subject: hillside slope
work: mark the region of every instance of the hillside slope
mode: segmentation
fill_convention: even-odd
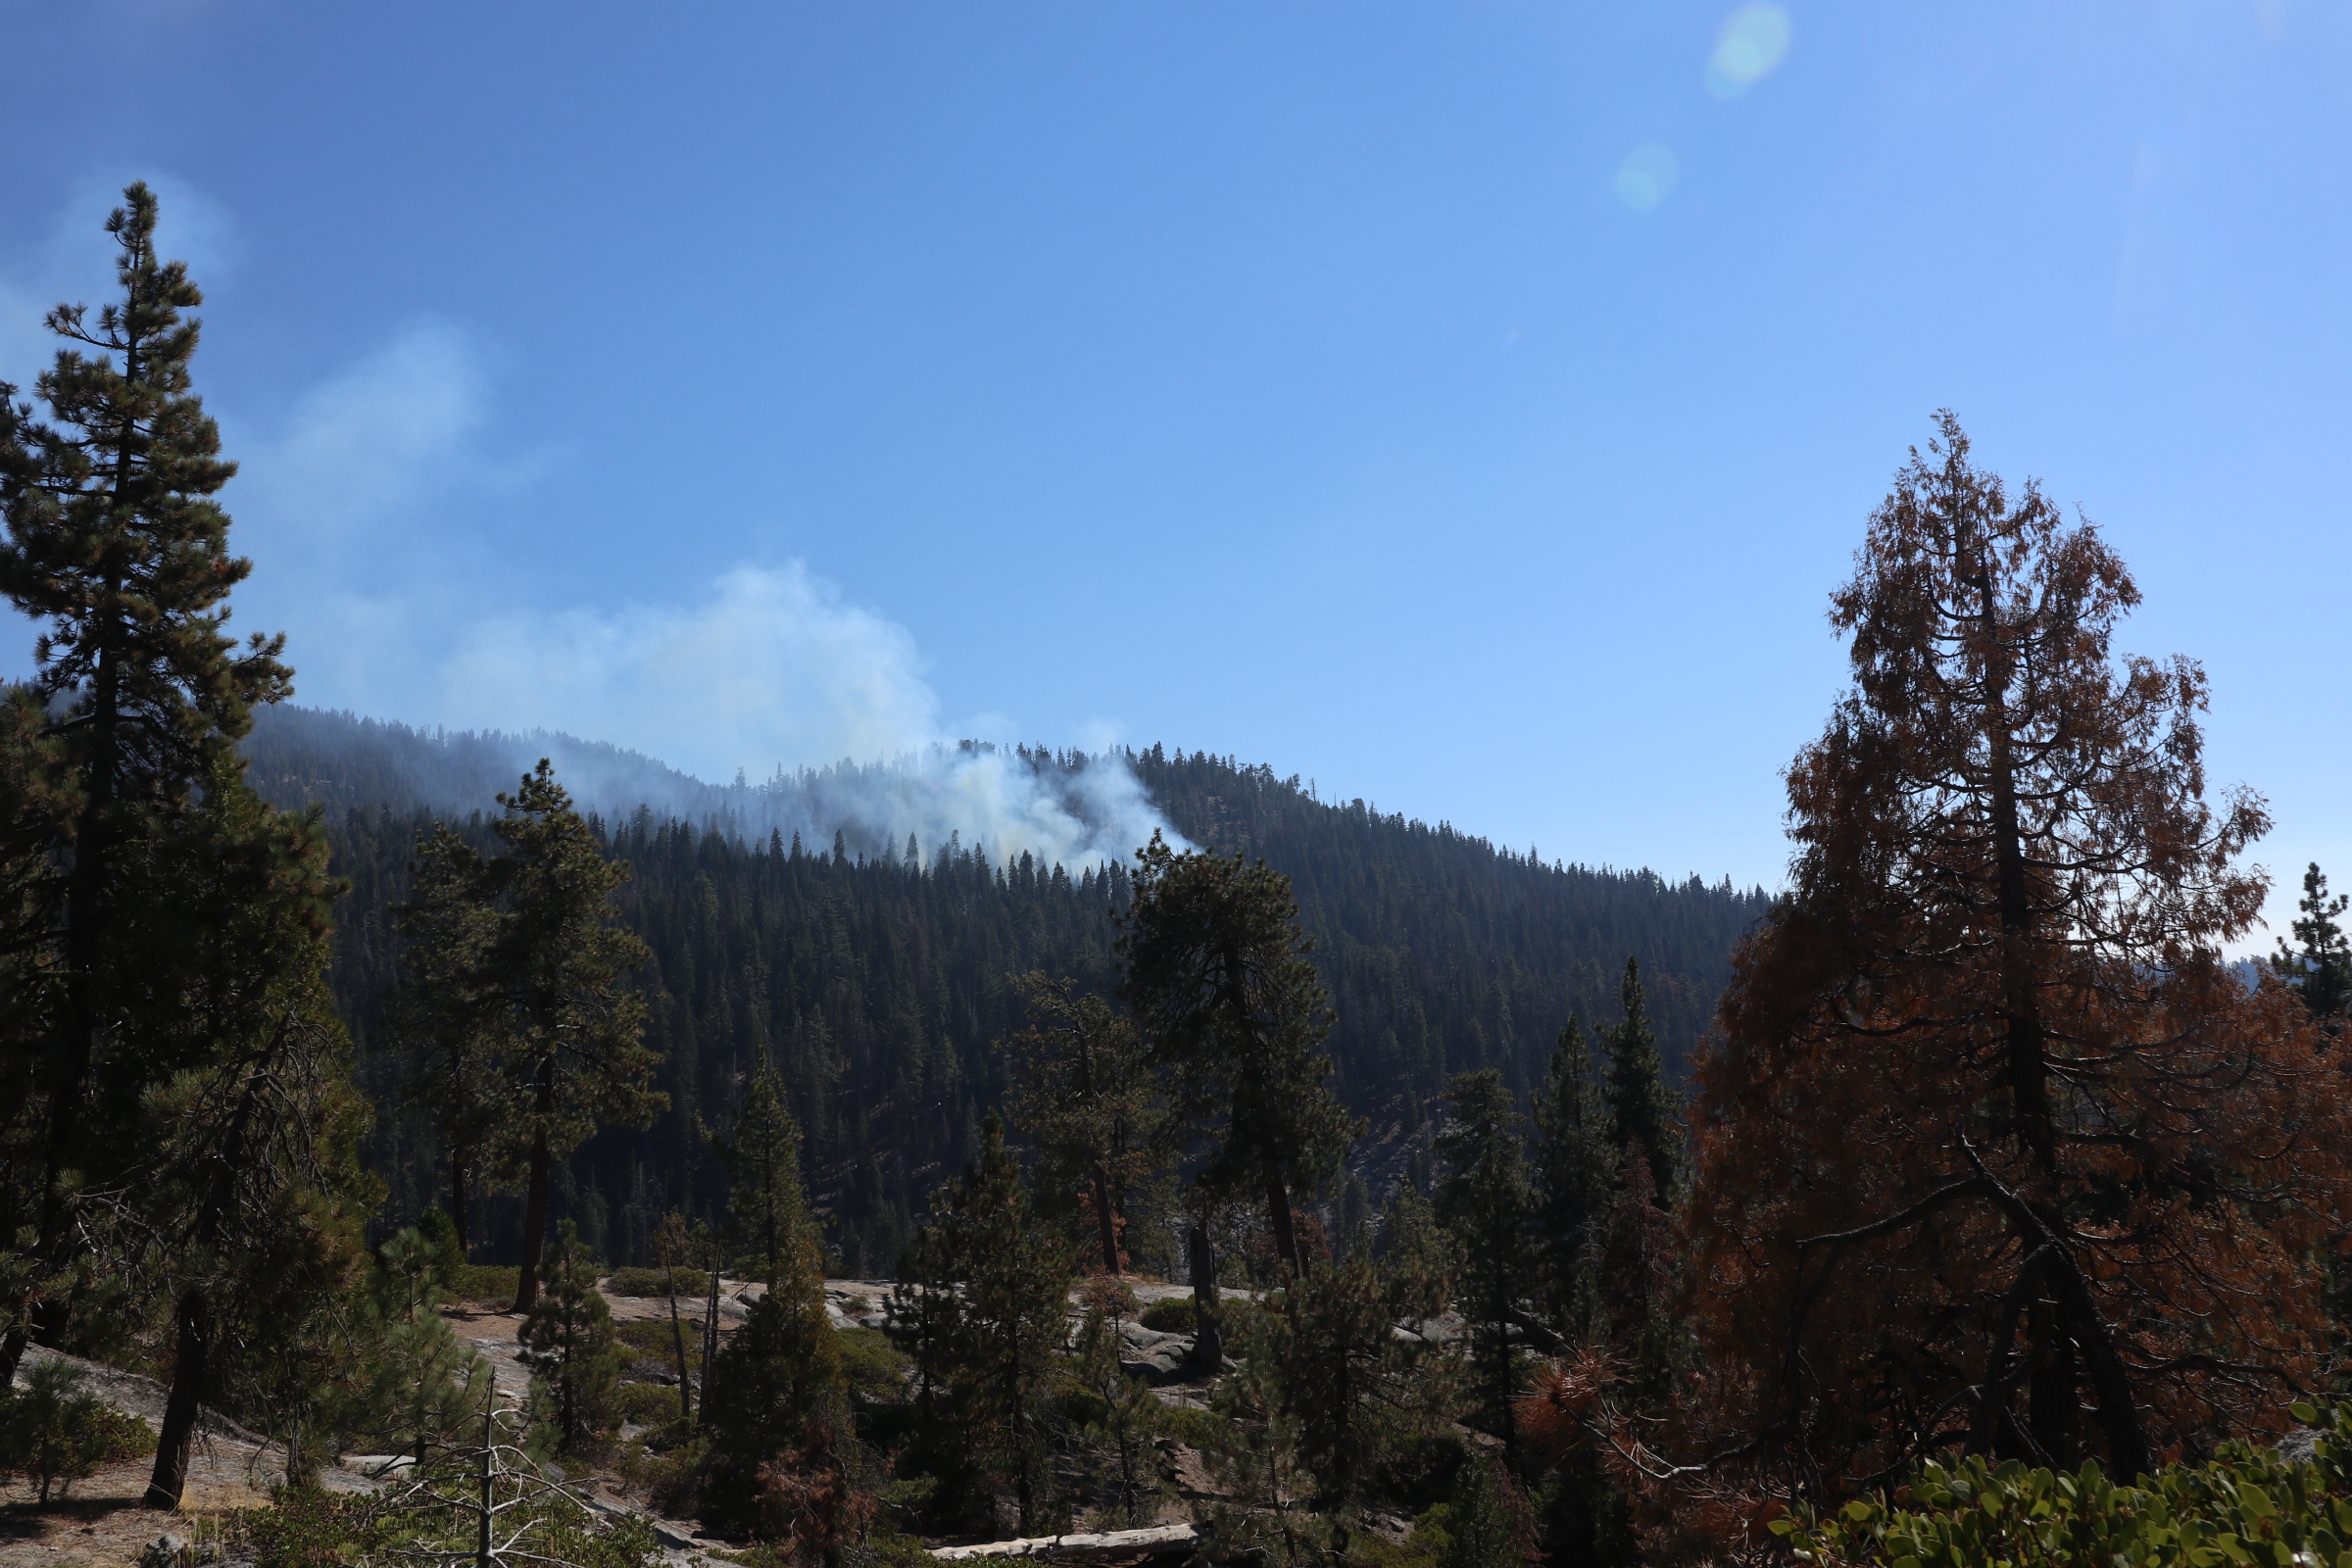
[[[561,1174],[557,1202],[609,1256],[630,1258],[663,1207],[714,1211],[724,1184],[697,1129],[724,1124],[749,1064],[765,1051],[787,1074],[835,1248],[852,1273],[888,1270],[935,1183],[960,1166],[1004,1084],[995,1043],[1021,1025],[1008,976],[1041,967],[1100,988],[1112,984],[1112,911],[1126,896],[1123,867],[1000,862],[952,839],[930,856],[856,855],[843,838],[743,834],[721,789],[667,775],[705,792],[700,824],[676,813],[692,795],[623,813],[617,797],[602,801],[610,841],[636,870],[619,902],[656,956],[643,974],[671,1108],[650,1129],[605,1132]],[[1200,845],[1256,856],[1291,874],[1339,1017],[1330,1042],[1340,1093],[1393,1143],[1425,1122],[1450,1072],[1493,1065],[1522,1088],[1540,1076],[1564,1019],[1612,1017],[1624,959],[1641,959],[1670,1061],[1684,1059],[1726,978],[1730,949],[1766,905],[1761,892],[1536,861],[1449,829],[1316,800],[1268,769],[1152,748],[1128,759],[1145,795],[1177,832]],[[393,1184],[396,1216],[431,1201],[436,1172],[427,1132],[391,1109],[400,1064],[368,1045],[397,967],[390,923],[416,832],[455,802],[418,799],[466,766],[486,789],[514,760],[511,740],[434,736],[329,715],[300,714],[254,744],[254,783],[280,804],[327,803],[338,869],[355,885],[339,913],[335,989],[362,1044],[362,1080],[382,1108],[370,1158]],[[564,742],[658,788],[670,787],[649,759]],[[1019,752],[1020,765],[1046,775],[1102,762]],[[495,1200],[484,1215],[493,1247],[512,1227]],[[454,817],[487,848],[491,841],[479,810]]]

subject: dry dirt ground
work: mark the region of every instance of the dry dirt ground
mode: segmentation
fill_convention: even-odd
[[[153,1461],[125,1461],[73,1485],[67,1497],[41,1506],[28,1484],[0,1484],[0,1568],[112,1568],[135,1563],[146,1544],[161,1534],[190,1535],[192,1521],[215,1518],[234,1509],[268,1502],[268,1486],[277,1473],[275,1451],[225,1426],[202,1435],[192,1457],[186,1508],[180,1513],[148,1509],[142,1503]],[[111,1404],[159,1427],[164,1407],[164,1389],[152,1380],[67,1357],[85,1369],[85,1387]],[[19,1382],[35,1362],[57,1354],[36,1347],[28,1349]]]

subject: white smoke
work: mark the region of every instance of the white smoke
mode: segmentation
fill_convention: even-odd
[[[579,799],[609,812],[642,804],[753,832],[798,832],[818,850],[843,831],[853,847],[901,855],[910,833],[927,858],[946,844],[1070,864],[1125,856],[1164,825],[1115,747],[1049,755],[960,744],[963,733],[1013,729],[999,716],[948,726],[911,634],[796,562],[730,569],[698,602],[531,610],[528,565],[492,546],[504,530],[486,525],[571,454],[493,451],[495,385],[476,341],[460,325],[428,319],[411,325],[295,396],[268,422],[247,418],[232,399],[210,399],[241,472],[224,497],[235,517],[234,547],[255,561],[254,576],[237,591],[234,630],[284,630],[302,703],[472,733],[401,732],[414,787],[438,807],[493,808],[482,786],[506,786],[544,750],[569,769]],[[120,180],[80,192],[31,268],[0,279],[0,378],[26,382],[54,346],[38,320],[55,298],[105,298],[111,261],[100,224]],[[165,251],[200,262],[203,281],[226,271],[236,249],[233,217],[196,192],[167,181]],[[25,674],[34,628],[9,614],[0,675]],[[301,717],[275,727],[342,744]]]
[[[473,732],[477,753],[523,768],[543,750],[556,757],[577,798],[609,814],[642,804],[749,834],[797,833],[818,850],[843,831],[852,850],[900,856],[910,833],[927,858],[953,838],[963,849],[1068,865],[1124,858],[1165,825],[1117,751],[1100,746],[1045,766],[1021,751],[968,746],[946,724],[912,635],[795,561],[776,567],[742,564],[718,577],[699,603],[517,611],[513,572],[439,514],[526,488],[553,459],[502,460],[482,450],[488,382],[463,333],[426,322],[296,400],[278,431],[231,433],[244,465],[232,495],[241,545],[257,560],[239,622],[287,630],[304,701]],[[444,808],[489,808],[484,777],[466,773],[472,800],[453,797],[447,768],[422,764],[418,784]]]
[[[717,580],[708,601],[691,609],[656,606],[504,617],[476,625],[441,667],[439,710],[452,724],[511,727],[518,723],[625,743],[705,779],[724,780],[740,769],[758,778],[782,765],[886,759],[919,752],[940,741],[937,698],[924,679],[913,640],[903,627],[843,600],[838,591],[795,562],[779,571],[740,566]]]

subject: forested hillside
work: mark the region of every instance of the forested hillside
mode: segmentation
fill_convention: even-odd
[[[889,1270],[933,1186],[961,1167],[1005,1085],[996,1044],[1024,1023],[1010,976],[1036,967],[1106,989],[1125,868],[1000,863],[954,841],[931,854],[860,856],[840,845],[723,832],[726,790],[710,788],[702,825],[642,808],[603,829],[634,870],[619,906],[655,954],[642,975],[668,1108],[650,1130],[607,1129],[558,1174],[556,1203],[609,1256],[630,1258],[666,1205],[710,1211],[724,1186],[697,1129],[726,1125],[750,1066],[763,1050],[785,1074],[840,1262],[855,1273]],[[1539,1079],[1565,1018],[1608,1016],[1626,957],[1641,960],[1662,1045],[1679,1068],[1725,982],[1730,948],[1766,907],[1762,893],[1537,861],[1450,829],[1317,800],[1268,769],[1152,747],[1128,761],[1170,826],[1199,844],[1251,855],[1291,874],[1339,1019],[1329,1042],[1341,1097],[1384,1134],[1410,1134],[1452,1073],[1494,1065],[1519,1090]],[[403,1064],[368,1048],[398,967],[391,909],[405,896],[416,834],[438,814],[420,796],[455,772],[484,773],[514,745],[509,738],[438,737],[328,715],[296,713],[257,732],[251,781],[279,805],[328,802],[335,868],[354,884],[339,910],[334,992],[361,1044],[361,1079],[381,1110],[369,1156],[394,1184],[394,1220],[430,1203],[436,1154],[416,1123],[395,1109]],[[1105,761],[1019,751],[1021,768],[1065,773]],[[665,773],[639,758],[598,778],[600,792]],[[492,1201],[482,1235],[505,1244],[509,1196]],[[629,755],[540,737],[610,763]],[[459,825],[487,849],[487,818],[469,813]]]

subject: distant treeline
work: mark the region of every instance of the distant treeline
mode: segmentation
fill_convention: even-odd
[[[858,1273],[888,1272],[936,1185],[961,1169],[1005,1083],[997,1044],[1025,1023],[1011,975],[1042,968],[1097,990],[1112,983],[1113,911],[1126,901],[1126,868],[1003,863],[954,843],[910,860],[773,835],[753,842],[643,808],[601,829],[635,871],[618,904],[655,955],[641,976],[669,1109],[649,1131],[604,1131],[557,1175],[556,1206],[607,1256],[633,1260],[666,1206],[715,1212],[725,1187],[703,1134],[728,1125],[750,1067],[764,1051],[783,1073],[808,1145],[805,1159],[841,1266]],[[1291,875],[1339,1018],[1330,1040],[1338,1093],[1381,1134],[1410,1135],[1431,1117],[1447,1075],[1493,1065],[1521,1091],[1540,1079],[1567,1016],[1610,1017],[1626,957],[1641,960],[1662,1045],[1678,1072],[1726,982],[1731,948],[1768,906],[1762,891],[1538,862],[1451,829],[1318,800],[1265,768],[1154,747],[1131,757],[1144,789],[1176,829],[1199,844],[1260,858]],[[380,1109],[368,1159],[394,1186],[387,1222],[404,1222],[434,1200],[437,1155],[421,1127],[395,1107],[404,1065],[369,1047],[398,964],[391,910],[405,896],[416,834],[437,814],[401,796],[417,763],[398,754],[411,732],[372,726],[354,755],[362,779],[340,776],[329,726],[312,725],[297,769],[265,751],[251,771],[257,789],[284,805],[326,799],[336,870],[353,883],[337,913],[334,991],[360,1044],[360,1080]],[[480,1232],[496,1250],[510,1233],[509,1197],[485,1204]],[[456,825],[490,850],[489,810]],[[1064,765],[1051,753],[1022,754],[1036,769]]]

